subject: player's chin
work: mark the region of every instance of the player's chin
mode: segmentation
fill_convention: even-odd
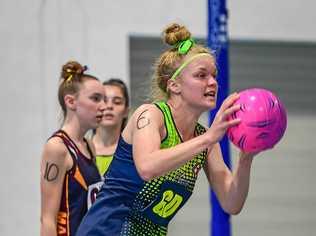
[[[115,120],[104,120],[104,118],[100,124],[102,127],[111,127],[116,125],[117,121]]]
[[[215,104],[205,103],[207,104],[200,104],[200,108],[201,112],[206,112],[212,110],[216,107]]]
[[[204,105],[207,110],[212,109],[214,109],[216,106],[216,99],[206,99],[204,103]]]
[[[98,119],[94,120],[94,121],[90,123],[91,128],[94,129],[95,129],[100,126],[101,122],[101,120],[99,119]]]

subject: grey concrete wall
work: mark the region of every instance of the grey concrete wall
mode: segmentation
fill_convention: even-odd
[[[187,25],[196,36],[206,36],[206,1],[190,1],[183,4],[182,0],[141,1],[75,0],[62,1],[58,0],[0,0],[0,7],[0,63],[1,79],[2,85],[0,89],[1,122],[2,136],[0,150],[2,161],[0,166],[1,190],[0,235],[39,235],[39,211],[40,207],[39,186],[39,167],[41,147],[50,133],[58,127],[58,111],[56,94],[60,65],[70,59],[75,59],[90,66],[90,72],[103,79],[109,76],[119,76],[129,81],[128,51],[128,34],[158,35],[166,24],[172,21],[178,21]],[[316,31],[310,30],[313,24],[315,3],[311,1],[297,1],[290,6],[288,1],[258,1],[245,0],[241,1],[229,1],[230,13],[231,17],[229,23],[231,38],[255,38],[316,41]]]

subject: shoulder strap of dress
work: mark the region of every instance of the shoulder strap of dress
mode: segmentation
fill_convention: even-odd
[[[163,113],[166,130],[167,133],[165,138],[161,141],[162,145],[162,146],[169,147],[182,142],[181,136],[180,135],[175,124],[174,120],[172,116],[171,110],[167,103],[163,101],[158,102],[154,103],[161,111]]]

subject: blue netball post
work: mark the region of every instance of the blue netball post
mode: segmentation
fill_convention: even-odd
[[[218,79],[219,91],[217,103],[217,108],[210,112],[209,119],[209,124],[211,124],[219,107],[227,96],[229,92],[228,49],[227,17],[226,0],[208,0],[208,46],[215,52],[217,60],[218,72]],[[213,191],[211,191],[211,198],[212,211],[211,230],[212,228],[211,236],[231,236],[230,215],[224,212],[220,205],[218,200]],[[220,143],[225,163],[230,167],[230,157],[229,144],[227,136],[225,136]]]

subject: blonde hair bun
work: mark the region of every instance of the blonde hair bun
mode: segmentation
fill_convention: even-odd
[[[173,23],[168,26],[167,26],[163,32],[163,41],[167,44],[173,46],[177,44],[179,42],[187,39],[191,37],[191,34],[189,30],[184,26],[182,26],[176,23]]]

